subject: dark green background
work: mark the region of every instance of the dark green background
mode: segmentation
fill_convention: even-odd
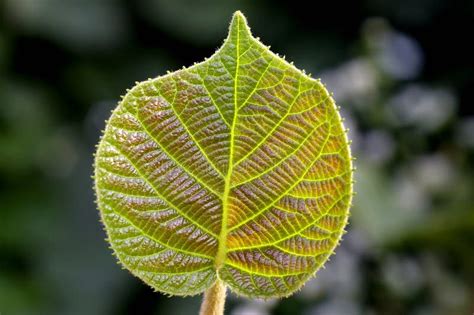
[[[341,246],[324,269],[299,292],[288,299],[263,302],[229,296],[227,314],[321,314],[325,315],[390,314],[472,314],[474,310],[474,173],[473,38],[474,2],[449,0],[349,1],[208,1],[18,0],[0,1],[0,314],[197,314],[200,298],[169,298],[153,291],[119,267],[107,246],[94,202],[92,187],[92,155],[105,120],[125,90],[139,81],[190,65],[211,55],[223,40],[233,11],[239,9],[247,16],[253,32],[278,53],[325,82],[334,93],[350,131],[357,168],[354,205],[348,231]]]

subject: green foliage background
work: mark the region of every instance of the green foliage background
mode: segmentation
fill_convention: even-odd
[[[104,239],[105,235],[99,223],[92,188],[92,153],[106,118],[124,91],[138,81],[189,65],[211,55],[225,37],[232,12],[239,8],[245,13],[255,34],[298,67],[322,79],[334,93],[350,131],[357,168],[354,205],[348,235],[325,269],[290,300],[252,301],[229,296],[227,314],[471,314],[474,310],[474,170],[473,49],[468,47],[469,31],[473,29],[474,6],[471,1],[425,0],[407,1],[364,0],[321,5],[317,10],[289,1],[150,1],[100,0],[69,1],[53,0],[4,0],[0,7],[0,314],[197,314],[200,298],[168,298],[154,292],[117,266]]]

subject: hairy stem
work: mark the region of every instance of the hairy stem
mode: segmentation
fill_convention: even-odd
[[[226,286],[222,281],[218,279],[213,286],[208,289],[204,294],[204,296],[200,311],[200,315],[224,315],[224,307],[226,295]]]

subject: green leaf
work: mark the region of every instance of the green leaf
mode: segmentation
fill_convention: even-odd
[[[312,79],[272,52],[252,35],[242,13],[236,12],[233,17],[228,36],[223,45],[212,57],[201,63],[136,85],[123,99],[110,117],[96,154],[95,177],[98,203],[112,248],[122,264],[135,275],[158,291],[175,295],[190,295],[200,293],[212,285],[218,277],[236,292],[249,297],[287,296],[302,286],[324,263],[333,252],[340,239],[347,221],[352,194],[352,169],[348,142],[334,101],[319,80]]]

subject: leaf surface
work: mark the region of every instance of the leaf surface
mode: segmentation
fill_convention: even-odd
[[[123,99],[113,112],[97,150],[95,164],[95,181],[98,204],[111,246],[121,263],[135,275],[157,290],[174,295],[190,295],[200,293],[212,285],[218,277],[236,292],[249,297],[287,296],[302,286],[326,261],[339,241],[346,225],[352,193],[352,171],[349,147],[339,114],[332,98],[320,81],[312,79],[272,52],[252,35],[242,13],[235,12],[230,26],[228,37],[221,48],[209,59],[193,66],[137,84]]]

